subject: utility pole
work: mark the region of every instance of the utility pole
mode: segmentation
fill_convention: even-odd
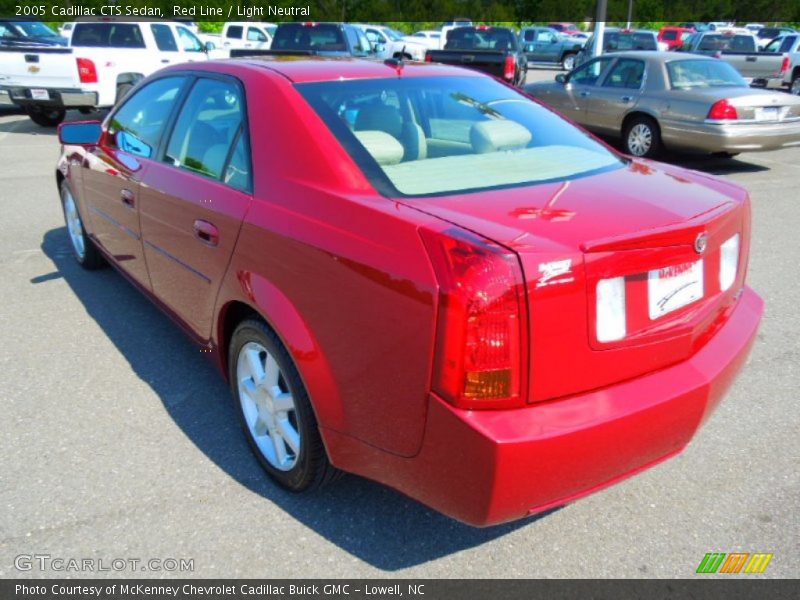
[[[633,0],[628,0],[628,4],[627,23],[626,28],[630,30],[632,22],[633,4]]]
[[[607,0],[598,0],[594,32],[594,41],[593,56],[599,56],[603,51],[604,33],[607,11]]]

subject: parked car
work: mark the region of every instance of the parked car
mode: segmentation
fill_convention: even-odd
[[[526,96],[488,76],[467,69],[412,63],[392,69],[380,61],[268,57],[171,66],[145,80],[101,123],[67,123],[58,130],[63,149],[55,173],[67,225],[66,240],[80,265],[92,269],[107,260],[176,320],[228,378],[245,435],[259,462],[277,483],[297,493],[331,482],[339,469],[375,479],[465,523],[487,525],[525,517],[607,486],[681,451],[717,405],[745,361],[759,325],[764,303],[745,283],[751,230],[748,194],[735,184],[681,168],[622,157]]]
[[[222,48],[231,49],[253,48],[254,49],[269,49],[271,45],[273,36],[277,27],[274,23],[260,22],[226,22],[223,27],[220,38]]]
[[[757,32],[765,27],[765,25],[761,23],[748,23],[743,27],[746,29],[750,31],[755,34],[757,34]]]
[[[685,22],[680,25],[685,28],[700,32],[709,30],[708,24],[704,22]]]
[[[526,27],[520,33],[519,39],[529,65],[557,65],[568,72],[574,68],[575,58],[585,43],[571,36],[561,34],[555,30],[548,27]]]
[[[547,27],[557,31],[566,35],[573,36],[582,33],[580,29],[573,23],[567,22],[552,22],[547,25]]]
[[[350,56],[365,57],[373,54],[373,50],[363,30],[351,24],[316,22],[298,22],[296,23],[280,23],[276,29],[271,48],[275,53],[296,52],[305,52],[328,56]],[[232,52],[232,56],[237,53]]]
[[[28,21],[9,19],[0,19],[0,48],[12,47],[51,46],[67,46],[67,40],[40,21]]]
[[[86,110],[110,107],[120,100],[139,80],[170,63],[207,60],[206,49],[197,37],[183,25],[170,22],[126,22],[109,20],[105,21],[77,21],[74,26],[69,48],[10,48],[0,54],[0,92],[14,104],[24,109],[32,120],[41,126],[53,127],[62,122],[69,107]]]
[[[603,44],[603,54],[621,51],[638,50],[659,51],[659,45],[656,32],[648,30],[637,30],[608,27],[604,29]],[[576,58],[575,65],[577,66],[593,58],[596,38],[592,35]]]
[[[371,45],[374,52],[378,58],[385,59],[392,58],[409,60],[424,61],[425,54],[429,47],[425,44],[413,40],[388,26],[376,25],[354,24],[364,32]]]
[[[558,75],[555,82],[540,82],[524,86],[527,92],[593,132],[621,138],[626,152],[633,156],[655,157],[664,147],[676,150],[734,155],[741,152],[764,151],[800,145],[800,98],[772,91],[754,89],[727,63],[710,57],[675,53],[626,52],[596,58],[567,75]]]
[[[405,36],[411,38],[415,41],[424,45],[429,49],[440,49],[440,42],[442,35],[440,30],[422,30],[414,33],[410,36]]]
[[[476,27],[459,27],[449,32],[444,50],[428,50],[424,60],[431,62],[464,66],[491,74],[519,87],[524,83],[527,70],[527,61],[526,56],[517,40],[517,35],[509,28],[480,25]]]
[[[764,27],[755,34],[758,40],[757,42],[759,49],[763,49],[772,40],[782,35],[797,33],[796,30],[790,27]]]
[[[795,95],[800,95],[800,32],[781,36],[773,40],[766,46],[764,51],[775,53],[781,58],[781,71],[766,81],[765,87],[785,89]]]
[[[657,37],[658,41],[666,44],[668,50],[677,50],[681,48],[686,38],[694,32],[694,30],[686,28],[673,26],[665,26],[660,29]]]
[[[780,74],[783,63],[783,57],[772,52],[767,53],[758,51],[756,37],[749,33],[741,34],[730,32],[715,32],[709,31],[691,34],[684,42],[681,51],[712,56],[730,64],[750,83],[757,85],[763,85],[770,79],[774,78]]]
[[[441,33],[439,49],[443,49],[445,45],[449,32],[460,27],[473,27],[474,23],[470,19],[464,18],[456,18],[452,20],[444,22],[441,28]]]

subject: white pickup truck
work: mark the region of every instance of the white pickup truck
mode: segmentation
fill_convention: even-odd
[[[271,46],[272,41],[277,25],[273,23],[261,22],[227,22],[223,27],[220,38],[222,47],[226,49],[243,49],[247,48],[268,50]]]
[[[77,21],[72,29],[69,47],[0,48],[0,93],[6,98],[0,98],[23,108],[34,122],[42,126],[54,127],[64,120],[66,109],[75,108],[85,111],[113,106],[141,79],[171,63],[201,61],[208,59],[205,45],[184,24],[168,22]]]

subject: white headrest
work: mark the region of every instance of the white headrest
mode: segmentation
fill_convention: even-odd
[[[485,153],[503,150],[513,150],[525,148],[532,138],[531,132],[524,126],[516,122],[508,120],[490,120],[480,122],[473,125],[470,131],[470,139],[474,153]]]
[[[382,131],[372,130],[365,130],[363,131],[355,131],[354,134],[359,141],[376,161],[380,165],[392,165],[401,162],[404,154],[404,149],[400,142],[395,138],[389,134]]]

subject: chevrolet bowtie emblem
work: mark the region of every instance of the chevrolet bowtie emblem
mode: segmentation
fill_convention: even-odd
[[[36,65],[32,65],[28,66],[28,72],[33,73],[37,73],[40,71],[40,67]]]

